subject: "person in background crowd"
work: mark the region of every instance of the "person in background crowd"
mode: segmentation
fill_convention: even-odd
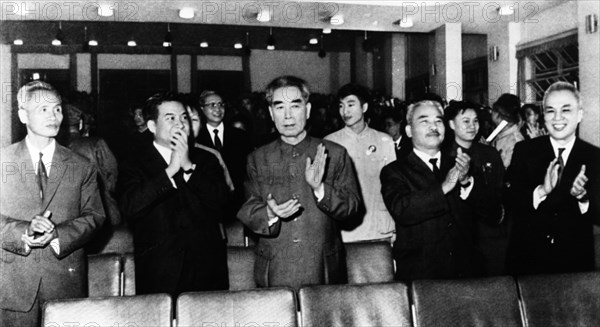
[[[4,327],[39,326],[42,307],[46,300],[85,297],[87,282],[86,257],[83,248],[105,221],[105,215],[97,183],[96,166],[72,151],[55,142],[63,117],[60,95],[51,85],[40,81],[33,81],[21,87],[17,95],[19,120],[26,126],[27,132],[25,139],[0,150],[0,157],[2,161],[2,189],[0,201],[0,325]]]
[[[520,119],[519,115],[520,109],[520,101],[518,97],[512,94],[502,94],[494,104],[492,110],[491,117],[493,122],[497,126],[504,120],[507,124],[494,139],[491,144],[493,146],[497,149],[501,156],[505,169],[510,165],[514,147],[516,143],[525,139],[519,130],[519,123]]]
[[[245,170],[247,156],[252,150],[251,140],[248,134],[241,130],[224,124],[223,120],[225,116],[225,105],[220,95],[213,91],[203,91],[200,96],[199,101],[200,108],[207,122],[202,127],[197,138],[197,142],[203,145],[214,149],[220,152],[227,167],[236,190],[229,201],[225,219],[227,223],[233,221],[238,210],[244,200],[243,183],[246,175]]]
[[[526,104],[522,106],[522,115],[523,125],[520,130],[525,139],[530,139],[545,135],[547,134],[542,122],[540,122],[540,112],[538,106],[534,104]]]
[[[413,151],[408,156],[399,159],[384,167],[380,175],[382,186],[381,192],[387,208],[396,222],[397,237],[393,249],[394,256],[397,266],[395,279],[405,281],[418,279],[457,278],[479,276],[483,274],[482,256],[476,241],[475,220],[480,219],[498,222],[497,214],[500,210],[489,210],[495,202],[484,192],[478,191],[485,187],[470,174],[471,157],[458,147],[454,161],[441,150],[445,129],[443,119],[443,110],[439,102],[426,100],[415,103],[408,107],[406,133],[412,139]]]
[[[294,76],[282,76],[272,81],[267,87],[266,97],[269,104],[269,111],[281,138],[254,151],[249,157],[247,167],[248,179],[245,185],[248,198],[236,216],[250,229],[260,236],[257,244],[254,275],[257,285],[261,287],[288,286],[297,289],[305,285],[344,283],[347,278],[345,266],[345,253],[337,223],[357,214],[361,206],[361,199],[351,160],[344,148],[332,142],[320,140],[307,135],[306,122],[310,114],[309,91],[305,81]]]
[[[119,174],[120,204],[123,213],[127,218],[134,237],[136,289],[137,294],[166,293],[176,296],[182,292],[216,290],[227,290],[229,286],[225,240],[221,228],[228,190],[223,177],[223,171],[214,155],[189,145],[190,128],[188,114],[183,104],[171,93],[159,93],[146,100],[143,110],[150,131],[154,136],[154,141],[144,146],[140,151],[140,156],[122,164]]]
[[[535,138],[517,144],[506,176],[510,184],[509,193],[515,217],[509,247],[508,271],[514,274],[544,274],[589,271],[594,269],[594,250],[593,223],[600,224],[600,149],[579,139],[576,134],[577,128],[584,115],[579,92],[572,84],[564,82],[556,82],[546,90],[543,100],[543,110],[545,125],[548,135]]]
[[[394,144],[395,151],[397,159],[407,156],[412,150],[412,144],[411,139],[404,135],[403,120],[403,116],[403,111],[397,108],[387,110],[384,121],[384,125],[386,133],[392,137]]]
[[[382,168],[396,159],[393,140],[387,134],[371,129],[365,121],[365,114],[369,108],[369,89],[356,84],[347,84],[338,91],[339,112],[345,124],[344,128],[325,137],[325,139],[341,145],[346,149],[355,167],[366,211],[362,216],[346,225],[342,231],[342,238],[344,242],[351,242],[381,240],[392,241],[394,232],[394,221],[386,209],[381,196],[381,185],[378,177]]]
[[[505,257],[508,240],[507,223],[503,220],[502,201],[504,167],[499,153],[493,147],[476,142],[480,128],[479,115],[477,110],[479,106],[473,103],[458,101],[451,101],[449,105],[444,111],[445,119],[450,129],[449,137],[445,143],[443,151],[453,160],[455,159],[459,148],[471,157],[469,175],[473,177],[475,186],[473,192],[483,193],[488,200],[487,215],[483,216],[478,212],[474,212],[475,218],[477,241],[484,257],[484,266],[486,275],[502,275],[504,271]]]

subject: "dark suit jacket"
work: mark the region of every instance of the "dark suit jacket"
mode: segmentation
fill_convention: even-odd
[[[428,279],[433,278],[448,278],[476,276],[481,274],[481,255],[475,240],[474,222],[476,216],[493,221],[497,219],[498,209],[489,210],[490,200],[485,192],[480,191],[481,183],[475,183],[467,200],[460,199],[460,185],[446,195],[442,192],[441,183],[436,180],[432,171],[413,151],[407,157],[399,159],[385,166],[381,172],[382,194],[386,206],[396,223],[397,238],[394,245],[394,255],[397,266],[396,278],[400,280]],[[442,153],[441,172],[445,176],[455,162]]]
[[[175,189],[165,171],[168,165],[151,142],[144,150],[141,157],[123,164],[119,174],[118,188],[121,194],[121,208],[128,221],[134,236],[136,267],[136,289],[139,294],[164,292],[174,294],[184,291],[197,291],[228,288],[228,278],[225,245],[219,226],[225,201],[227,187],[224,181],[223,172],[215,156],[209,152],[196,148],[190,148],[190,159],[197,165],[188,182],[182,181]],[[197,278],[192,281],[181,281],[182,272],[196,274]],[[181,170],[178,174],[183,178]]]
[[[246,162],[248,154],[252,151],[252,146],[250,136],[242,130],[232,127],[224,126],[223,147],[220,152],[228,169],[235,188],[233,196],[229,201],[229,208],[226,219],[235,217],[235,214],[243,202],[244,198],[244,182],[246,175]],[[201,144],[212,148],[216,148],[209,133],[213,133],[212,130],[209,131],[204,123],[199,133],[197,141]]]
[[[86,258],[82,247],[92,238],[94,232],[103,224],[105,217],[101,199],[97,184],[96,169],[89,161],[66,148],[57,144],[48,178],[44,201],[40,200],[34,167],[25,140],[1,149],[2,173],[0,217],[0,308],[25,312],[32,308],[41,280],[46,294],[51,298],[70,298],[87,296],[86,285],[87,277]],[[48,246],[26,252],[21,237],[35,215],[40,215],[47,210],[52,211],[51,219],[58,234],[61,251],[58,255]]]
[[[561,182],[539,206],[536,211],[533,207],[533,193],[535,188],[542,184],[548,165],[555,157],[548,135],[517,143],[515,148],[511,165],[508,170],[507,177],[510,184],[509,194],[515,221],[513,226],[509,250],[509,270],[515,274],[546,273],[555,273],[594,270],[593,220],[600,216],[600,149],[581,140],[577,139],[566,162]],[[589,209],[586,214],[581,214],[577,199],[570,195],[570,189],[583,164],[586,165],[586,175],[589,180],[586,187],[589,198]]]
[[[396,157],[397,159],[405,157],[412,152],[413,147],[411,139],[405,135],[403,135],[400,141],[400,148],[396,147],[395,146]]]

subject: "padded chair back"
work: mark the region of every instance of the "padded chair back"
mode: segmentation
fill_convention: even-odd
[[[169,295],[163,294],[153,294],[130,297],[115,297],[55,300],[44,303],[42,325],[47,327],[54,326],[172,326],[172,301]]]
[[[554,275],[523,276],[517,279],[522,300],[526,320],[531,327],[541,326],[545,327],[560,326],[600,326],[600,272],[590,272],[588,273],[560,274]]]
[[[249,290],[257,287],[254,278],[254,267],[255,259],[254,248],[244,247],[227,247],[227,255],[229,275],[229,282],[230,290]]]
[[[497,327],[522,326],[522,322],[519,305],[516,285],[512,277],[503,276],[491,278],[464,280],[428,280],[414,281],[412,289],[413,299],[415,306],[415,325],[420,327],[439,326],[452,326],[463,327],[476,326]]]
[[[292,327],[297,326],[296,309],[294,291],[286,288],[270,288],[245,291],[226,291],[183,293],[177,300],[177,326],[217,326],[221,327],[232,326],[287,326]]]
[[[121,256],[118,254],[97,254],[88,256],[88,293],[90,297],[115,296],[121,295]]]
[[[346,253],[346,260],[349,284],[378,283],[393,281],[394,271],[392,253],[391,247],[389,242],[371,242],[345,243]]]
[[[231,247],[242,247],[246,246],[244,230],[244,225],[237,219],[231,222],[230,222],[225,225],[225,230],[227,237],[227,245]]]
[[[127,253],[122,256],[123,265],[122,284],[122,290],[121,294],[127,296],[131,296],[136,294],[135,279],[135,262],[133,253]]]
[[[410,306],[408,298],[407,286],[401,283],[383,284],[339,285],[314,286],[301,288],[299,293],[301,317],[303,326],[400,326],[411,327]]]

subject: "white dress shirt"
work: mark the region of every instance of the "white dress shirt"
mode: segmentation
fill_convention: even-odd
[[[214,145],[215,143],[215,136],[214,129],[216,128],[218,131],[218,135],[222,145],[224,146],[224,125],[222,122],[216,127],[214,127],[208,124],[205,125],[206,128],[210,136],[213,143]]]

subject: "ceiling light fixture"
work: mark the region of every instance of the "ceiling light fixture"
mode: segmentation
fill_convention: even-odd
[[[23,45],[23,43],[24,43],[22,39],[15,39],[13,42],[14,45]]]
[[[168,48],[172,47],[172,38],[170,26],[170,23],[168,23],[167,26],[167,32],[163,43],[163,47]]]
[[[100,4],[97,11],[98,11],[98,15],[104,17],[111,17],[114,13],[114,11],[112,7],[108,4]]]
[[[414,22],[412,17],[406,17],[406,18],[401,20],[399,26],[403,28],[409,28],[414,26]]]
[[[332,29],[330,28],[325,28],[322,30],[322,34],[330,34],[332,33]]]
[[[136,47],[137,45],[136,41],[132,39],[133,40],[128,41],[127,44],[130,47]]]
[[[309,44],[316,45],[314,44],[318,44],[318,39],[314,37],[309,39]]]
[[[234,48],[237,49],[242,49],[243,47],[242,43],[238,42],[237,41],[234,45]]]
[[[269,51],[275,50],[275,40],[272,34],[272,27],[270,27],[269,38],[268,36],[267,43],[267,50],[271,50]]]
[[[179,10],[179,17],[183,19],[190,19],[194,18],[195,14],[194,8],[186,7]]]
[[[52,45],[57,46],[63,45],[62,44],[62,42],[64,38],[62,30],[62,22],[59,22],[59,28],[55,37],[52,41]]]
[[[256,18],[259,22],[267,22],[271,20],[270,8],[266,8],[259,11]]]
[[[343,15],[339,14],[334,14],[330,19],[330,24],[333,25],[340,25],[344,24],[344,19]]]
[[[207,48],[209,46],[208,42],[204,41],[203,40],[200,44],[200,47],[203,48]]]
[[[95,40],[89,40],[88,43],[89,46],[98,46],[98,42]]]

